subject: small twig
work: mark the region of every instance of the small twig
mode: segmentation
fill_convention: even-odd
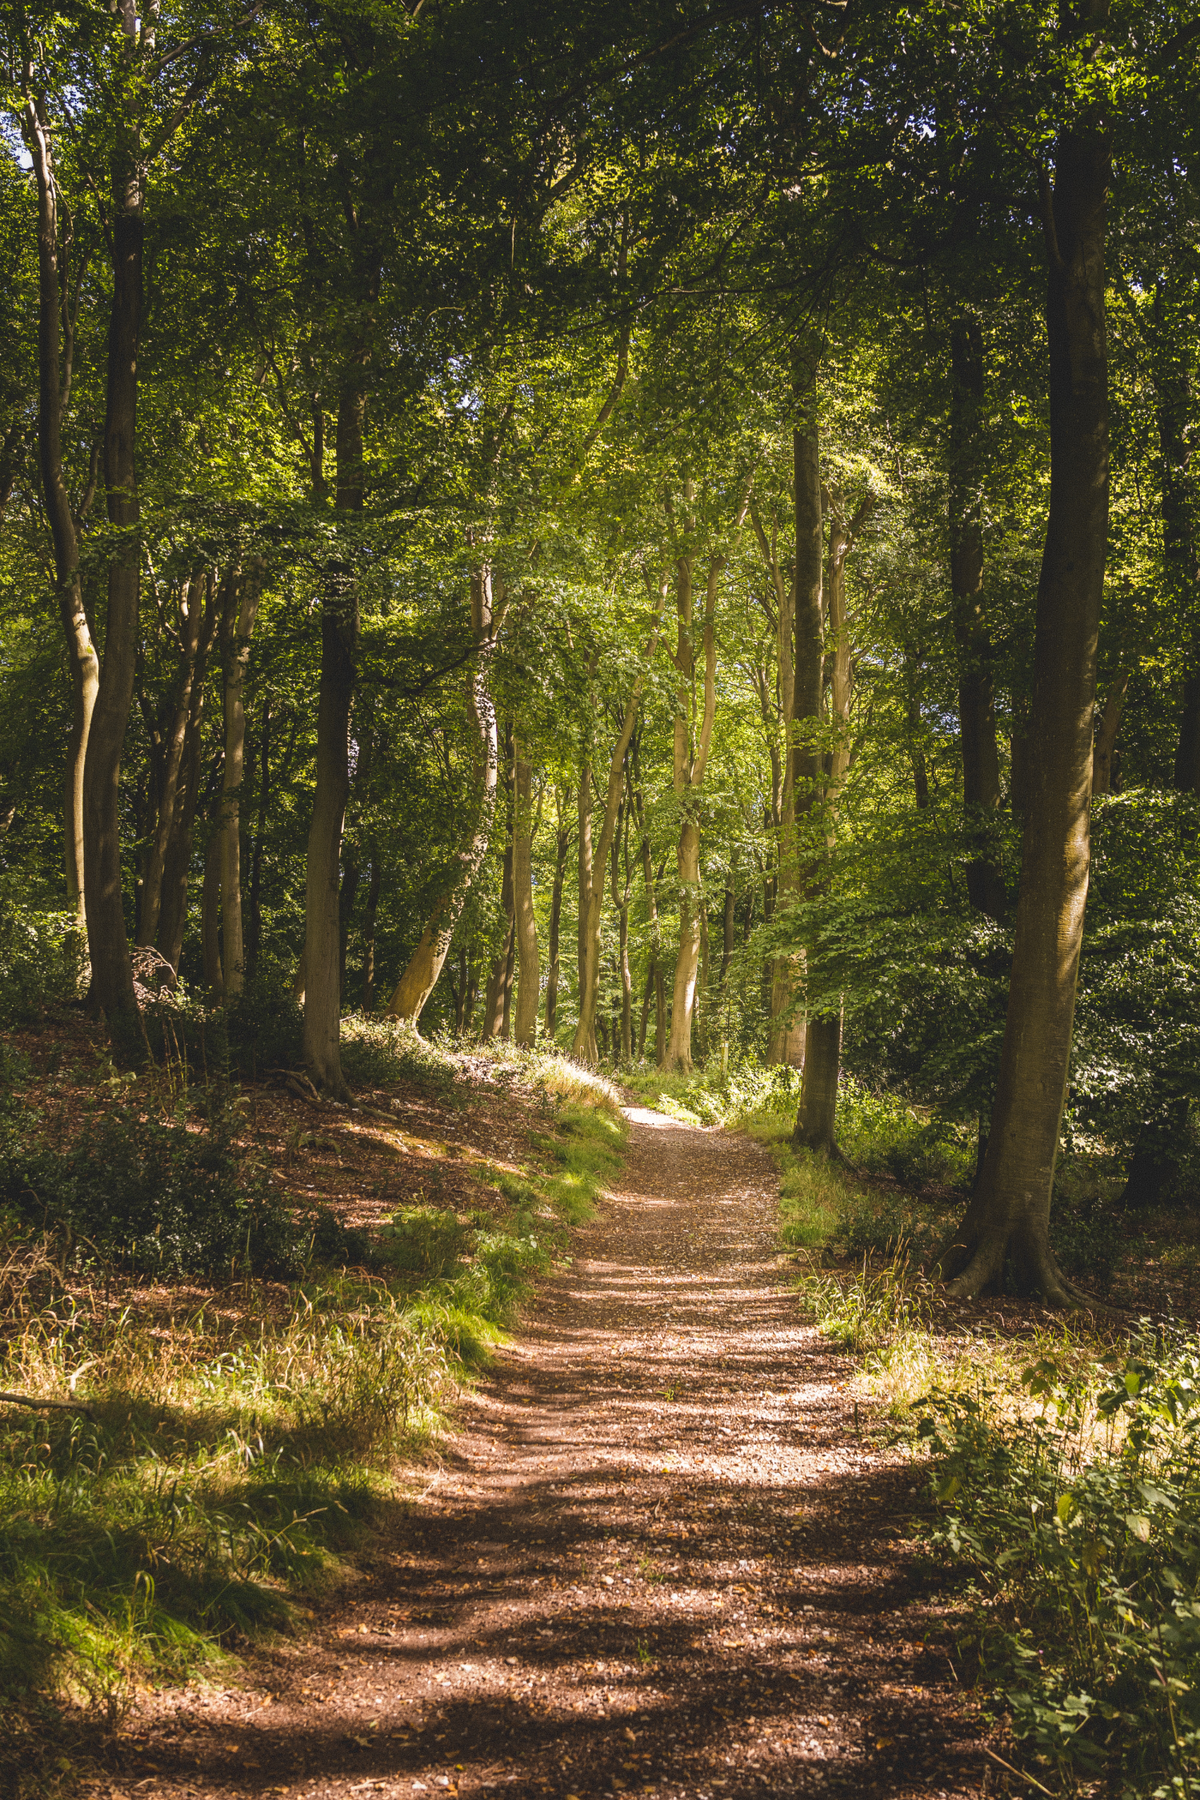
[[[1027,1782],[1044,1794],[1050,1796],[1050,1800],[1057,1800],[1052,1792],[1033,1777],[1009,1764],[996,1753],[984,1746],[984,1753],[1019,1779]]]
[[[0,1391],[0,1403],[16,1404],[34,1409],[54,1409],[71,1410],[83,1413],[90,1419],[94,1416],[90,1407],[80,1401],[54,1398],[39,1398],[14,1392]]]

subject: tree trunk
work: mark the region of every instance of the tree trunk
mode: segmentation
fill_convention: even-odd
[[[85,612],[78,562],[78,532],[63,478],[61,441],[62,425],[70,392],[73,360],[73,318],[63,304],[68,272],[64,262],[60,268],[57,198],[50,131],[32,91],[32,69],[24,68],[24,103],[21,115],[22,134],[32,162],[38,197],[38,358],[39,378],[38,451],[44,503],[53,545],[56,588],[70,671],[72,706],[63,797],[64,862],[68,904],[86,928],[84,861],[84,773],[89,733],[99,685],[99,664]],[[67,327],[65,371],[59,313]]]
[[[143,222],[143,176],[134,147],[122,140],[113,157],[111,240],[112,291],[108,344],[103,467],[109,523],[125,534],[109,562],[107,620],[100,678],[87,739],[83,800],[86,912],[92,976],[91,1000],[132,1052],[139,1021],[123,905],[119,819],[121,759],[134,688],[140,587],[139,506],[136,470],[138,367],[142,296]],[[133,21],[126,11],[121,17],[128,36],[132,40]]]
[[[977,319],[961,318],[951,329],[951,389],[949,519],[952,614],[958,661],[960,729],[965,829],[979,848],[967,865],[967,887],[971,906],[996,920],[1002,919],[1007,906],[1004,885],[994,849],[995,820],[1001,799],[995,716],[992,648],[983,613],[983,465],[982,418],[985,392],[982,334]]]
[[[578,988],[581,1013],[586,980],[588,929],[588,911],[593,869],[592,818],[592,771],[590,757],[585,756],[581,766],[578,796],[577,921]]]
[[[220,949],[221,881],[222,848],[220,832],[218,828],[211,837],[206,851],[202,892],[202,947],[204,978],[209,1004],[215,1006],[222,1003],[225,991]]]
[[[643,677],[639,674],[626,707],[621,731],[610,762],[609,780],[599,842],[591,855],[589,811],[587,837],[591,863],[590,880],[582,898],[584,909],[581,942],[583,956],[578,1024],[572,1046],[572,1057],[581,1062],[594,1065],[598,1059],[596,1025],[602,934],[602,906],[608,854],[617,825],[624,777],[624,765],[640,699]],[[581,805],[580,818],[582,847],[584,818]],[[581,889],[583,859],[581,850]]]
[[[736,925],[736,859],[725,884],[722,917],[722,949],[719,979],[719,991],[724,1000],[735,945]]]
[[[572,1046],[572,1057],[590,1065],[598,1060],[596,1021],[601,949],[602,905],[608,855],[618,821],[624,777],[625,760],[636,720],[645,675],[638,673],[627,704],[618,741],[613,750],[599,842],[592,851],[590,805],[585,808],[584,793],[590,798],[590,769],[584,765],[580,802],[580,887],[582,912],[580,941],[582,955],[579,1018]],[[667,588],[664,580],[657,599],[646,656],[647,666],[653,660]],[[591,873],[585,890],[583,880],[585,837]]]
[[[344,1002],[346,987],[346,970],[349,942],[349,935],[361,879],[362,871],[357,845],[349,839],[342,844],[342,873],[339,891],[339,989]]]
[[[220,833],[221,845],[222,942],[225,996],[228,1000],[243,992],[245,965],[242,916],[240,858],[240,793],[244,773],[245,727],[244,688],[261,585],[261,570],[254,566],[248,571],[232,570],[228,576],[221,634],[225,751]]]
[[[329,570],[322,599],[322,647],[316,747],[316,780],[306,866],[304,1062],[315,1084],[335,1098],[349,1098],[340,1063],[340,1027],[341,993],[339,895],[342,830],[350,786],[350,727],[358,637],[358,595],[354,575],[345,565]],[[363,506],[363,440],[365,401],[360,368],[346,369],[340,390],[336,434],[336,510],[359,513]]]
[[[178,971],[187,922],[187,900],[197,809],[199,803],[205,668],[201,663],[192,685],[183,759],[184,779],[182,799],[176,806],[170,835],[165,849],[156,945],[171,966]]]
[[[1049,266],[1047,307],[1051,441],[1050,506],[1037,602],[1027,804],[1007,1020],[988,1145],[975,1198],[939,1260],[954,1295],[973,1295],[1003,1280],[1008,1263],[1020,1288],[1059,1303],[1075,1297],[1048,1248],[1049,1209],[1069,1065],[1075,995],[1089,873],[1089,830],[1097,637],[1107,538],[1109,455],[1104,251],[1110,144],[1105,127],[1086,111],[1057,138],[1054,186],[1043,199]],[[1104,0],[1069,17],[1081,51],[1107,15]]]
[[[158,934],[168,847],[177,828],[177,816],[183,800],[181,777],[186,782],[185,759],[194,688],[203,678],[216,621],[211,580],[195,575],[183,585],[180,612],[180,665],[164,743],[157,819],[145,866],[137,940],[140,947],[154,944]]]
[[[520,743],[514,741],[515,803],[513,870],[518,976],[515,1039],[519,1045],[532,1046],[536,1039],[540,994],[539,953],[532,884],[532,849],[534,830],[532,802],[532,764],[522,755]]]
[[[792,891],[799,892],[802,884],[799,834],[811,835],[810,821],[824,801],[823,762],[818,746],[824,678],[824,546],[817,387],[817,356],[803,368],[799,394],[800,418],[793,439],[797,542],[795,589],[796,638],[792,772],[793,806],[796,831],[787,864],[781,858],[781,886],[785,867]],[[813,1016],[806,1020],[802,1094],[793,1135],[794,1145],[825,1151],[834,1137],[840,1031],[835,1038],[829,1030],[830,1019]],[[829,1068],[829,1052],[833,1051],[834,1067]]]
[[[477,662],[468,688],[467,712],[476,742],[475,784],[480,798],[470,834],[463,842],[452,873],[435,902],[419,942],[397,984],[386,1013],[416,1025],[440,974],[462,908],[487,852],[494,815],[499,768],[499,741],[496,717],[489,686],[490,661],[496,645],[506,605],[503,582],[489,565],[482,565],[471,579],[471,615]]]
[[[680,893],[680,943],[674,979],[670,1038],[666,1049],[665,1068],[688,1073],[692,1069],[691,1036],[701,942],[700,831],[697,809],[709,753],[715,709],[715,601],[725,558],[713,555],[709,560],[703,631],[703,708],[699,734],[692,738],[696,701],[695,667],[691,641],[692,615],[692,579],[690,555],[680,559],[676,569],[677,638],[676,663],[678,674],[674,752],[674,790],[683,815],[677,851],[677,865]]]
[[[371,868],[364,918],[363,937],[362,1003],[364,1014],[369,1017],[374,1012],[375,992],[375,935],[377,911],[381,882],[381,875],[378,848],[373,839],[370,846]]]
[[[484,1017],[481,1032],[482,1041],[505,1035],[514,950],[515,909],[514,902],[514,771],[512,726],[506,724],[504,737],[505,787],[505,847],[503,861],[501,904],[507,925],[502,947],[493,961],[485,993]]]
[[[1092,796],[1110,794],[1113,790],[1113,771],[1116,740],[1124,708],[1130,677],[1127,672],[1123,672],[1117,678],[1105,698],[1097,719],[1093,751],[1092,774]]]
[[[812,1016],[807,1022],[802,1102],[792,1140],[794,1149],[806,1149],[831,1158],[839,1155],[836,1142],[836,1114],[840,1069],[841,1019],[839,1014]]]
[[[1200,463],[1194,447],[1197,426],[1194,414],[1193,374],[1194,334],[1177,311],[1173,318],[1165,317],[1164,286],[1160,281],[1153,310],[1157,353],[1154,360],[1161,470],[1161,510],[1164,570],[1168,592],[1183,635],[1186,670],[1174,768],[1175,790],[1200,795],[1200,476]]]
[[[560,799],[556,792],[557,820],[555,870],[552,889],[548,948],[549,964],[546,993],[546,1036],[550,1043],[554,1043],[556,1034],[560,955],[559,950],[562,902],[566,865],[570,844],[570,833],[563,823],[563,805],[569,803],[569,794]]]
[[[246,945],[246,966],[248,978],[253,979],[257,971],[261,942],[261,881],[267,812],[271,793],[270,744],[271,711],[269,698],[265,698],[263,704],[257,775],[257,812],[252,852]]]

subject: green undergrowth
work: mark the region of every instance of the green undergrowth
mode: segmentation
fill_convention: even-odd
[[[330,1216],[291,1215],[235,1138],[239,1096],[234,1085],[187,1117],[180,1106],[150,1118],[136,1088],[97,1089],[94,1114],[67,1149],[40,1143],[10,1094],[0,1158],[6,1208],[0,1215],[0,1390],[79,1403],[79,1410],[0,1407],[0,1784],[44,1792],[55,1763],[39,1764],[30,1722],[73,1699],[87,1718],[116,1719],[141,1682],[176,1679],[221,1659],[257,1632],[298,1628],[309,1597],[335,1578],[353,1546],[407,1505],[405,1471],[442,1429],[455,1394],[516,1320],[523,1297],[566,1248],[568,1226],[586,1217],[618,1166],[625,1132],[614,1089],[553,1057],[472,1056],[365,1032],[374,1078],[419,1081],[447,1105],[470,1106],[473,1079],[508,1083],[533,1116],[528,1153],[517,1166],[475,1165],[481,1204],[457,1213],[417,1195],[372,1241],[343,1231]],[[282,1246],[256,1255],[255,1205],[265,1210]]]
[[[967,1573],[969,1617],[958,1646],[1011,1719],[1015,1732],[1061,1792],[1092,1791],[1142,1797],[1188,1796],[1200,1791],[1200,1344],[1193,1334],[1143,1328],[1120,1355],[1036,1356],[1011,1384],[981,1386],[974,1395],[934,1386],[921,1410],[920,1430],[935,1458],[933,1547],[959,1576]]]

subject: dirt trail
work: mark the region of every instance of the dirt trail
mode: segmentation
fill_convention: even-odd
[[[397,1526],[357,1583],[319,1611],[312,1640],[256,1655],[247,1690],[153,1701],[139,1716],[110,1790],[177,1795],[527,1794],[588,1799],[625,1792],[713,1800],[780,1792],[932,1797],[986,1792],[988,1766],[940,1651],[921,1643],[933,1623],[901,1546],[888,1542],[912,1503],[910,1467],[859,1442],[844,1384],[850,1366],[799,1320],[777,1249],[777,1181],[768,1155],[747,1139],[683,1127],[658,1114],[631,1108],[631,1148],[621,1185],[577,1238],[573,1270],[542,1288],[518,1340],[462,1409],[461,1429],[422,1504]]]

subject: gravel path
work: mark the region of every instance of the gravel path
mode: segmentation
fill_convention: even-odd
[[[148,1702],[106,1791],[210,1796],[494,1793],[592,1800],[624,1793],[715,1800],[762,1794],[977,1795],[987,1790],[987,1760],[942,1652],[929,1643],[940,1622],[899,1542],[915,1478],[905,1460],[859,1441],[847,1392],[850,1366],[799,1319],[777,1246],[777,1179],[768,1155],[753,1142],[630,1108],[631,1144],[621,1186],[576,1238],[573,1270],[542,1288],[517,1341],[461,1410],[460,1429],[421,1504],[397,1522],[355,1582],[319,1611],[310,1640],[262,1651],[250,1662],[249,1688]]]

